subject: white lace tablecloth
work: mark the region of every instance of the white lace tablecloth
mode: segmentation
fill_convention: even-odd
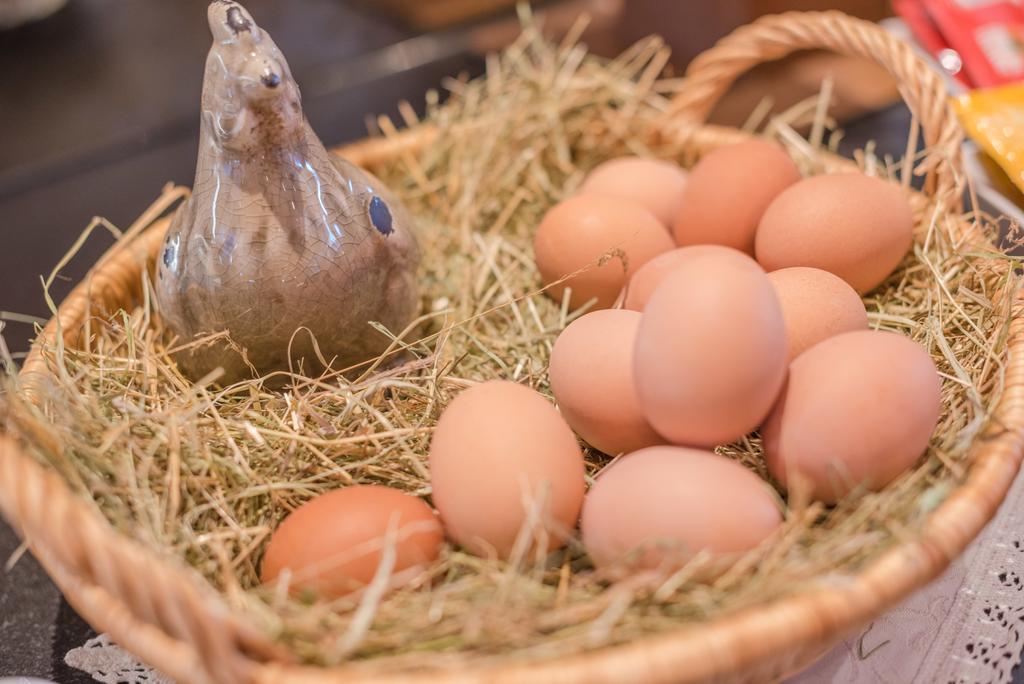
[[[788,680],[786,684],[873,684],[877,683],[922,684],[1003,684],[1012,681],[1012,671],[1021,658],[1024,634],[1024,478],[1019,475],[997,516],[969,549],[943,576],[834,649],[810,669]],[[65,662],[92,675],[96,681],[112,684],[172,684],[169,679],[145,667],[102,635],[67,653]]]
[[[1024,476],[1019,475],[995,519],[945,574],[882,617],[863,632],[845,641],[805,672],[789,680],[787,684],[835,684],[889,682],[931,684],[1001,684],[1012,681],[1013,670],[1021,658],[1024,633]]]
[[[88,640],[83,646],[73,649],[66,654],[65,661],[68,665],[88,673],[97,681],[107,684],[175,684],[170,678],[140,663],[135,657],[112,642],[107,635],[103,634]]]

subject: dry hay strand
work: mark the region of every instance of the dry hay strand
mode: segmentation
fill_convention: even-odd
[[[16,378],[9,379],[4,421],[34,455],[56,469],[122,533],[196,569],[240,615],[308,663],[354,661],[367,668],[440,668],[469,661],[550,657],[626,641],[765,602],[816,584],[839,583],[882,551],[913,536],[923,520],[964,477],[972,442],[998,430],[990,413],[1000,395],[1011,299],[1016,283],[1010,258],[994,248],[965,247],[953,226],[966,219],[995,240],[995,221],[976,212],[966,218],[948,216],[917,200],[917,240],[901,268],[866,300],[872,326],[910,336],[930,351],[942,374],[944,411],[931,445],[917,467],[881,492],[854,497],[831,509],[790,496],[781,533],[711,584],[696,580],[705,557],[674,573],[654,573],[614,583],[591,568],[578,541],[544,559],[522,552],[506,563],[447,548],[440,562],[402,589],[384,594],[385,573],[364,593],[333,601],[289,597],[286,585],[259,586],[258,564],[270,532],[287,513],[319,493],[358,483],[385,484],[430,499],[426,454],[431,430],[444,406],[463,388],[494,377],[513,380],[550,395],[545,368],[554,338],[582,312],[543,296],[532,256],[532,234],[546,208],[573,192],[587,170],[603,159],[629,153],[684,159],[683,151],[650,146],[678,80],[660,79],[669,53],[656,37],[641,42],[612,62],[592,58],[574,41],[550,45],[529,22],[519,40],[488,61],[485,79],[447,81],[448,101],[431,92],[424,123],[403,106],[407,125],[436,127],[436,140],[422,151],[402,153],[374,168],[419,217],[423,251],[423,318],[414,329],[393,332],[401,364],[378,359],[355,377],[332,373],[313,379],[294,373],[285,392],[269,391],[261,378],[219,388],[212,377],[194,384],[180,375],[169,355],[177,342],[163,330],[147,279],[139,307],[90,320],[80,348],[42,345],[53,376],[37,407],[22,398]],[[807,173],[820,171],[825,153],[839,138],[819,99],[768,120],[768,130],[787,144]],[[766,477],[758,440],[753,437],[717,450]],[[910,181],[911,165],[876,158],[869,150],[857,157],[866,172]],[[587,450],[588,481],[611,459]],[[810,123],[813,145],[793,131]],[[382,118],[382,133],[395,136],[395,127]]]

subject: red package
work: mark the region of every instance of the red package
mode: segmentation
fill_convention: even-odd
[[[1024,79],[1024,8],[1017,2],[1006,0],[896,0],[893,7],[907,23],[922,46],[938,59],[945,50],[951,49],[958,54],[962,63],[962,70],[958,75],[969,87],[980,88],[1006,84]]]

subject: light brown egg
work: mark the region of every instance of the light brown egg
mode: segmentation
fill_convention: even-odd
[[[537,511],[540,522],[534,540],[539,542],[546,536],[547,550],[562,546],[577,522],[584,492],[584,459],[575,435],[548,399],[521,384],[505,381],[488,381],[464,391],[450,403],[437,423],[430,447],[430,475],[434,501],[449,537],[473,553],[507,558],[528,517],[528,507]]]
[[[808,348],[829,337],[845,332],[867,329],[868,321],[865,306],[858,294],[841,278],[823,270],[806,267],[791,267],[768,273],[769,277],[781,306],[786,329],[788,356],[790,362]]]
[[[579,189],[579,194],[594,195],[630,200],[647,208],[666,228],[670,228],[680,209],[687,176],[686,171],[673,162],[639,157],[621,157],[603,162],[590,171]]]
[[[570,302],[572,308],[577,308],[596,297],[596,308],[607,308],[612,306],[629,277],[642,265],[657,255],[672,249],[672,241],[659,221],[645,208],[631,201],[591,195],[579,195],[557,204],[548,211],[537,230],[534,241],[535,258],[545,286],[581,269],[587,269],[546,291],[555,301],[561,301],[565,288],[572,287]],[[598,261],[609,253],[613,255],[599,266]]]
[[[583,543],[596,567],[622,565],[648,569],[663,568],[669,570],[683,564],[700,551],[710,552],[715,560],[726,561],[758,546],[780,526],[782,518],[778,503],[769,486],[753,473],[734,461],[707,451],[681,447],[656,446],[627,455],[604,470],[586,496],[581,521]]]
[[[551,355],[549,374],[551,386],[562,415],[577,434],[593,447],[612,455],[666,442],[651,427],[641,412],[636,395],[633,370],[633,348],[641,316],[639,312],[617,309],[608,309],[588,313],[571,323],[557,338]]]
[[[937,424],[941,402],[941,382],[931,357],[919,344],[897,333],[867,330],[841,334],[827,339],[806,351],[791,363],[787,385],[762,430],[766,459],[770,472],[784,486],[791,487],[795,477],[805,479],[814,498],[831,504],[860,486],[877,491],[906,470],[922,455]]]
[[[665,277],[648,302],[638,330],[634,358],[637,391],[642,411],[656,431],[673,443],[708,447],[734,441],[757,427],[769,411],[783,383],[786,370],[786,339],[781,309],[768,277],[751,258],[735,250],[716,250],[695,255]]]
[[[702,157],[689,174],[680,210],[672,226],[677,245],[716,244],[728,246],[753,255],[756,229],[766,208],[782,191],[800,179],[800,172],[784,150],[776,144],[759,139],[715,149]]]
[[[787,189],[765,211],[756,237],[756,257],[767,271],[796,266],[808,266],[826,270],[842,278],[858,292],[865,293],[880,285],[897,267],[912,245],[913,215],[904,193],[897,185],[858,173],[839,173],[808,178]]]
[[[290,586],[293,592],[310,591],[325,598],[334,598],[364,587],[374,579],[385,548],[393,544],[395,556],[392,572],[392,586],[407,581],[438,558],[444,539],[441,525],[430,507],[419,498],[389,487],[360,484],[329,492],[310,500],[287,516],[272,535],[262,562],[261,576],[264,583],[274,583],[286,569],[291,573]]]
[[[628,283],[623,304],[624,308],[636,311],[643,311],[650,297],[666,275],[676,269],[688,258],[693,256],[717,251],[724,254],[734,252],[732,248],[716,245],[695,245],[674,249],[659,255],[649,261],[637,270]]]

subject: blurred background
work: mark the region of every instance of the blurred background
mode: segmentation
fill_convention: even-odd
[[[0,233],[0,308],[7,320],[4,338],[15,353],[27,349],[33,317],[48,317],[39,283],[96,214],[125,229],[156,197],[165,183],[191,184],[195,163],[203,66],[210,43],[205,10],[208,0],[0,0]],[[371,115],[396,113],[396,104],[403,98],[419,109],[426,89],[438,87],[444,76],[481,73],[484,55],[513,39],[518,30],[514,0],[249,0],[244,4],[281,47],[303,92],[306,115],[329,147],[365,136]],[[690,59],[732,29],[763,14],[795,9],[836,8],[875,21],[892,14],[886,0],[674,0],[550,0],[533,3],[549,32],[557,36],[585,12],[593,18],[584,40],[594,52],[610,56],[647,34],[660,32],[673,48],[675,70],[682,71]],[[817,91],[824,73],[834,73],[841,119],[882,109],[897,99],[895,87],[872,65],[823,55],[804,55],[757,70],[739,84],[715,114],[716,120],[737,124],[770,91],[779,107]],[[66,270],[55,291],[57,302],[112,241],[100,230]]]

